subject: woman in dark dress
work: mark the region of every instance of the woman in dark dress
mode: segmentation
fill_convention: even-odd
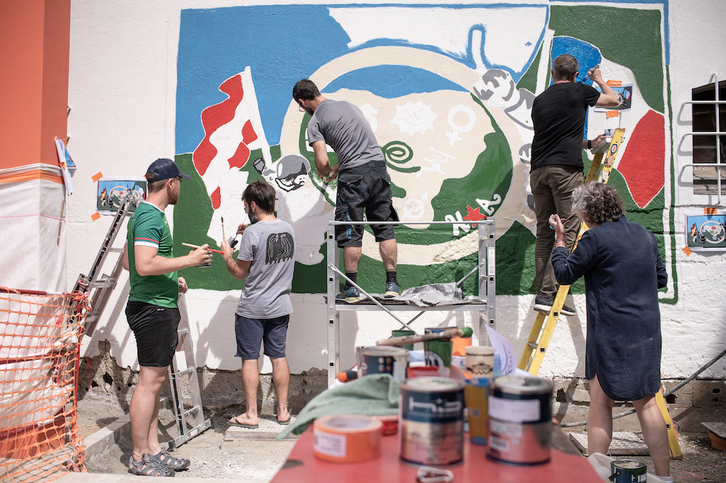
[[[561,285],[570,285],[584,275],[587,307],[586,377],[590,382],[590,408],[588,414],[588,452],[607,454],[612,435],[612,409],[615,400],[633,401],[645,440],[654,463],[656,476],[668,477],[670,459],[666,424],[653,396],[660,388],[661,334],[658,289],[667,285],[667,274],[659,253],[655,236],[639,224],[627,220],[622,201],[614,188],[602,183],[590,183],[577,189],[573,195],[573,210],[577,211],[588,227],[572,254],[567,252],[565,228],[558,215],[551,215],[550,224],[555,228],[557,243],[551,257],[556,279]]]

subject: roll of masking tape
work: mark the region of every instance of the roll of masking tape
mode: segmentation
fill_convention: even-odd
[[[354,415],[330,415],[316,419],[313,425],[314,439],[314,453],[316,457],[329,461],[340,462],[357,462],[370,460],[379,457],[381,452],[382,422],[370,417]]]

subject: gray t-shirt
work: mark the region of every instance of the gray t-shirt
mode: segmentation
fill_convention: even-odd
[[[290,314],[293,310],[289,295],[293,279],[295,244],[295,236],[292,228],[287,222],[278,219],[270,221],[260,221],[250,226],[243,232],[237,259],[251,262],[236,313],[242,317],[260,319],[270,319]]]
[[[332,147],[340,164],[340,171],[363,165],[371,161],[385,161],[383,153],[375,137],[370,125],[358,107],[346,101],[337,101],[325,99],[317,107],[307,127],[308,140],[311,146],[314,142],[322,140]]]

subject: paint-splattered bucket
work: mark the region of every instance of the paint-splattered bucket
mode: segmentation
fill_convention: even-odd
[[[505,375],[491,379],[489,405],[489,436],[487,456],[495,460],[512,464],[531,465],[546,463],[550,460],[552,427],[552,403],[553,383],[546,379],[513,375]]]
[[[464,426],[463,414],[464,402],[464,383],[452,379],[437,377],[420,377],[407,380],[401,386],[399,410],[399,450],[401,460],[418,465],[447,465],[459,463],[463,460]]]
[[[361,365],[359,371],[359,377],[374,374],[387,373],[400,382],[405,381],[410,358],[410,354],[408,350],[398,347],[379,346],[363,348],[361,352]]]
[[[435,339],[424,342],[424,354],[427,366],[451,367],[451,363],[453,347],[453,343],[451,339]],[[437,327],[435,328],[425,328],[424,331],[425,334],[442,332],[448,329],[448,327]]]

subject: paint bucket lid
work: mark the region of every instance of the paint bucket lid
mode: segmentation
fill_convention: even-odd
[[[362,351],[365,356],[384,357],[393,357],[404,356],[409,357],[410,354],[408,350],[400,347],[380,346],[375,346],[371,347],[365,347]]]
[[[626,469],[636,469],[647,468],[646,464],[636,460],[615,460],[611,462],[611,469],[616,467]]]
[[[555,385],[551,381],[542,378],[528,377],[510,374],[496,377],[492,379],[491,386],[493,391],[498,390],[504,393],[528,395],[551,393]]]
[[[464,386],[463,382],[448,378],[442,377],[418,377],[409,379],[401,385],[402,389],[411,390],[422,392],[439,392],[463,390]]]

